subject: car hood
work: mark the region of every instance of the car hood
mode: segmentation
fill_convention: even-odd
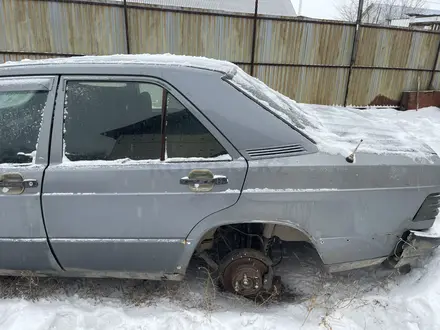
[[[428,159],[437,158],[435,152],[421,132],[423,123],[415,123],[407,118],[402,112],[391,109],[370,109],[362,110],[350,108],[297,104],[295,105],[306,115],[305,132],[316,141],[320,150],[329,153],[347,155],[351,153],[362,140],[362,142],[357,152],[384,155],[388,154],[405,156],[415,159]],[[439,125],[432,129],[439,129]]]

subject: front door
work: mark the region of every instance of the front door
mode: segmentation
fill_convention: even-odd
[[[40,194],[43,183],[43,174],[48,162],[49,139],[57,79],[53,77],[12,77],[8,78],[0,78],[0,229],[0,270],[22,270],[43,271],[60,270],[50,251],[44,226],[40,200]]]
[[[46,174],[43,198],[48,234],[55,253],[65,270],[91,272],[113,276],[140,276],[172,274],[179,268],[177,264],[184,248],[185,238],[195,225],[209,215],[232,205],[238,200],[248,165],[214,127],[175,90],[159,80],[128,77],[63,77],[59,89],[52,144],[51,162]]]

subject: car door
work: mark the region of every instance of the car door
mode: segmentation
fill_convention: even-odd
[[[5,270],[21,270],[44,271],[60,270],[52,255],[48,244],[41,210],[40,193],[43,182],[43,174],[48,162],[48,149],[52,115],[57,81],[57,77],[9,77],[0,79],[0,229],[0,269]]]
[[[164,81],[152,78],[71,76],[63,77],[59,87],[52,142],[50,165],[46,173],[43,195],[44,213],[51,244],[64,270],[99,273],[111,276],[130,276],[155,277],[174,273],[186,243],[185,237],[197,223],[206,217],[233,204],[238,200],[247,170],[247,163],[205,117],[184,97]]]

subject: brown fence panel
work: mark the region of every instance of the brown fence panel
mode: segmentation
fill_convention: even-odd
[[[0,50],[36,52],[90,54],[124,53],[126,49],[125,42],[123,9],[119,7],[103,6],[80,3],[48,2],[50,1],[0,0],[0,20],[4,29],[0,32]]]
[[[292,67],[270,66],[256,66],[255,76],[274,89],[301,103],[324,104],[341,105],[344,103],[345,89],[342,87],[347,85],[348,69],[315,67]]]
[[[382,70],[378,69],[353,69],[352,77],[350,83],[347,104],[356,106],[377,105],[398,105],[400,101],[402,92],[412,90],[417,90],[418,77],[420,77],[421,86],[427,86],[431,76],[431,72],[427,71]]]
[[[360,33],[359,46],[355,65],[364,66],[398,68],[419,69],[423,69],[432,70],[436,58],[436,54],[440,39],[440,34],[393,29],[365,27],[360,27]]]
[[[435,70],[436,70],[440,71],[440,56],[438,56],[437,58],[436,67],[435,65]]]
[[[436,72],[433,77],[432,84],[432,88],[435,90],[440,90],[440,72]]]
[[[355,27],[352,25],[341,25],[318,23],[295,21],[283,21],[269,20],[265,19],[260,21],[258,25],[256,55],[255,63],[262,63],[297,64],[317,64],[338,66],[337,65],[350,65],[351,52]]]
[[[130,45],[132,53],[170,53],[182,55],[202,56],[237,62],[250,62],[251,52],[253,20],[249,18],[242,18],[206,15],[177,12],[167,12],[152,10],[130,8],[128,12],[129,19]]]

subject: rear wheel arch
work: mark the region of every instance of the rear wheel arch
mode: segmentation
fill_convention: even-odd
[[[280,240],[290,242],[294,241],[299,242],[304,242],[308,243],[315,249],[321,260],[322,258],[319,248],[319,242],[305,230],[293,222],[281,221],[254,220],[250,221],[232,221],[223,221],[214,225],[208,226],[206,222],[203,222],[194,228],[193,229],[186,239],[186,250],[182,257],[180,264],[185,266],[180,270],[185,270],[193,257],[199,253],[210,249],[210,244],[214,244],[213,241],[215,234],[222,228],[247,225],[254,226],[262,226],[261,238],[269,239],[277,236]]]
[[[222,227],[235,225],[256,224],[264,225],[267,235],[270,231],[272,236],[278,236],[282,239],[283,238],[278,235],[282,235],[287,240],[293,241],[295,237],[299,238],[300,235],[305,240],[313,245],[317,245],[318,241],[304,229],[298,225],[293,222],[281,221],[255,220],[250,221],[227,221],[220,223],[214,225],[210,227],[200,228],[203,230],[198,230],[195,227],[192,232],[187,236],[187,240],[190,240],[198,243],[202,241],[206,236]],[[283,228],[289,231],[287,232],[283,232]]]

